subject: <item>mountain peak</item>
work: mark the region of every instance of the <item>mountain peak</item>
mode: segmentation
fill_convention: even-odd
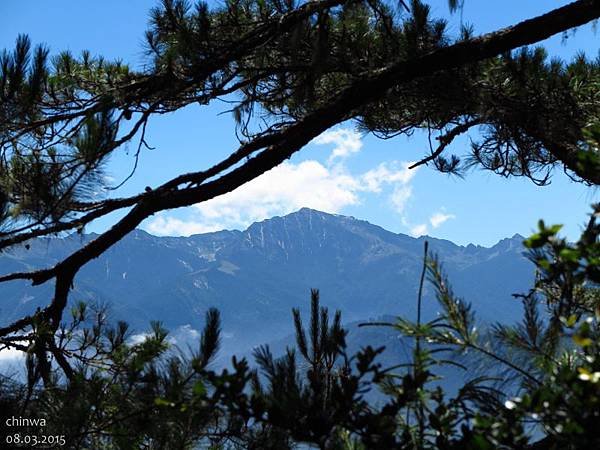
[[[511,237],[502,239],[495,244],[492,248],[504,250],[514,250],[521,251],[524,249],[522,244],[525,239],[522,235],[516,233]]]
[[[146,239],[155,238],[155,236],[139,228],[135,228],[129,235],[130,238],[138,240],[139,239]]]
[[[299,215],[303,216],[312,215],[331,215],[329,214],[321,211],[306,207],[303,207],[298,210],[285,215],[283,217],[295,216]]]
[[[325,212],[307,207],[302,207],[296,211],[280,216],[275,216],[252,223],[246,230],[247,231],[255,228],[260,225],[267,226],[273,225],[279,223],[285,223],[292,220],[296,222],[303,221],[311,222],[315,218],[326,221],[345,220],[356,220],[354,217]]]
[[[314,216],[333,218],[336,217],[346,217],[346,216],[330,213],[325,212],[307,207],[303,207],[298,210],[294,212],[284,215],[283,218],[299,216],[303,217]]]

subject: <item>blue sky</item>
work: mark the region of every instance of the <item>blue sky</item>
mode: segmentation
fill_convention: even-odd
[[[565,233],[572,238],[577,237],[592,202],[600,200],[599,191],[573,183],[557,170],[549,187],[540,188],[525,180],[501,178],[493,174],[475,170],[462,179],[446,176],[426,167],[413,171],[406,170],[407,163],[419,159],[429,148],[424,134],[384,141],[358,134],[350,123],[329,131],[283,165],[235,192],[201,205],[157,215],[144,223],[143,227],[154,234],[182,235],[225,228],[243,229],[253,221],[288,213],[305,206],[364,219],[395,232],[417,235],[426,234],[463,244],[472,243],[490,245],[514,233],[530,234],[541,217],[547,222],[565,224]],[[55,52],[68,49],[75,53],[85,49],[108,58],[119,58],[136,68],[143,67],[145,60],[142,43],[149,10],[157,2],[149,0],[106,0],[102,2],[67,0],[42,1],[2,0],[0,4],[3,26],[0,30],[0,47],[11,48],[18,33],[28,33],[35,43],[45,43]],[[206,108],[193,107],[151,120],[147,140],[156,149],[143,151],[138,172],[117,194],[126,195],[137,193],[147,186],[155,186],[182,172],[205,168],[227,155],[237,145],[231,114],[223,113],[229,105],[217,102]],[[461,20],[475,25],[476,33],[486,32],[544,12],[567,2],[546,0],[489,2],[478,0],[466,0],[463,12],[450,18],[450,30],[458,30]],[[598,37],[589,25],[572,34],[551,39],[544,44],[551,54],[568,58],[580,50],[595,58],[599,50]],[[134,144],[117,152],[108,165],[108,172],[116,184],[128,174],[133,164]],[[87,231],[102,231],[118,217],[113,215],[90,226]],[[435,15],[448,16],[446,0],[431,1]],[[468,137],[464,137],[455,143],[453,150],[459,153],[469,145]]]

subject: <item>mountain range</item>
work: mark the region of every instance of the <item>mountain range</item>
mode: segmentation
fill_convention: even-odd
[[[221,311],[223,322],[223,351],[241,353],[259,344],[283,339],[292,332],[291,308],[297,306],[307,315],[311,287],[320,289],[322,305],[342,311],[344,322],[360,322],[386,315],[414,317],[417,291],[422,264],[424,239],[428,239],[430,250],[438,255],[457,294],[471,302],[482,322],[513,321],[521,315],[520,305],[510,294],[527,291],[533,279],[533,265],[523,256],[522,235],[502,240],[490,248],[473,245],[459,246],[449,241],[426,237],[416,238],[391,232],[362,220],[303,208],[295,213],[255,223],[243,231],[223,231],[183,237],[156,237],[138,229],[131,233],[101,256],[84,267],[75,279],[71,301],[91,301],[109,305],[112,320],[126,320],[137,333],[148,328],[149,321],[158,320],[180,335],[196,336],[203,323],[205,310],[214,306]],[[51,266],[96,236],[92,234],[75,234],[62,238],[46,238],[30,241],[28,246],[13,247],[0,254],[0,274]],[[51,298],[52,286],[32,287],[23,281],[0,284],[0,324],[4,324],[47,304]],[[437,309],[432,289],[426,285],[423,303],[425,319],[434,317]]]

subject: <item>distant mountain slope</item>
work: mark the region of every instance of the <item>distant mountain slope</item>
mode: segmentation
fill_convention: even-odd
[[[379,325],[363,326],[366,321],[358,321],[345,323],[346,336],[346,353],[350,358],[369,345],[375,349],[384,347],[382,352],[377,357],[376,361],[380,364],[382,369],[394,368],[391,373],[399,375],[403,375],[412,370],[414,338],[402,336],[398,330],[392,327]],[[436,360],[451,360],[464,365],[466,370],[454,365],[442,364],[433,365],[428,369],[439,379],[433,380],[430,387],[440,385],[448,395],[456,395],[458,391],[467,381],[483,375],[491,376],[498,367],[497,362],[492,366],[482,366],[486,359],[473,351],[462,355],[449,351],[447,352],[436,352],[430,356]],[[298,352],[294,333],[266,344],[276,359],[285,356],[287,349],[294,349],[296,356],[297,367],[302,371],[308,369],[308,364]],[[374,387],[367,395],[368,400],[374,402],[389,400],[378,388]],[[252,350],[237,355],[247,359],[253,367],[258,367]],[[228,356],[224,355],[215,361],[215,367],[227,367],[230,362]],[[376,323],[395,323],[395,316],[384,316],[376,318]],[[422,343],[423,348],[438,349],[442,346],[432,346],[426,343]],[[356,367],[356,361],[352,361],[351,367]],[[342,357],[337,360],[341,364]]]
[[[367,222],[348,217],[323,213],[305,208],[284,217],[277,217],[253,224],[245,231],[224,231],[181,238],[152,236],[140,230],[133,232],[99,258],[87,265],[77,276],[71,300],[93,300],[110,303],[114,319],[124,319],[138,329],[146,328],[149,320],[158,319],[171,328],[188,324],[200,329],[206,308],[214,306],[221,310],[224,322],[224,351],[241,350],[288,335],[291,331],[290,309],[294,306],[307,307],[310,287],[320,288],[323,305],[342,310],[345,321],[362,320],[387,314],[414,316],[417,287],[422,262],[423,240],[390,232]],[[444,240],[428,238],[431,250],[438,253],[458,294],[473,302],[482,319],[490,321],[510,320],[520,313],[519,304],[510,298],[512,293],[526,291],[532,279],[533,267],[522,255],[521,236],[517,235],[490,248],[471,245],[463,247]],[[39,239],[30,243],[30,250],[19,247],[0,253],[0,273],[50,266],[95,235],[73,235],[63,239]],[[16,282],[1,285],[0,321],[4,323],[47,303],[51,295],[51,287],[32,288],[25,283]],[[426,317],[433,317],[436,311],[431,289],[426,288],[424,305]]]

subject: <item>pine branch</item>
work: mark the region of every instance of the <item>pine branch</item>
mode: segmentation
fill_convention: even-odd
[[[474,126],[481,124],[482,120],[480,119],[474,119],[468,121],[453,128],[445,134],[436,139],[441,143],[430,155],[411,165],[408,169],[413,169],[432,161],[439,157],[444,150],[452,143],[455,138],[464,133]]]

